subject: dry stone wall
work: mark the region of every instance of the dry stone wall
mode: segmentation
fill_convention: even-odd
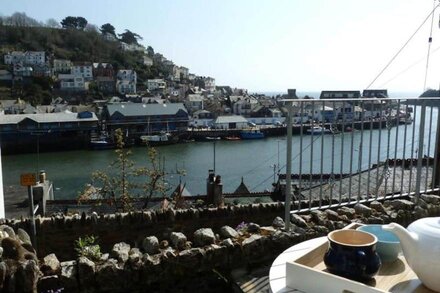
[[[440,216],[440,197],[433,195],[423,195],[416,205],[413,198],[389,200],[382,203],[374,202],[325,210],[316,210],[306,214],[292,215],[291,220],[293,228],[291,233],[283,231],[284,222],[282,218],[274,216],[269,224],[257,221],[253,222],[247,221],[238,225],[228,225],[227,213],[232,213],[232,209],[199,211],[198,219],[202,219],[202,224],[217,222],[213,226],[192,224],[191,229],[171,229],[182,226],[176,224],[178,219],[196,211],[175,211],[159,214],[154,212],[125,215],[114,215],[102,217],[63,218],[47,220],[58,229],[72,224],[71,232],[84,229],[74,228],[79,223],[93,226],[106,225],[114,233],[134,236],[134,232],[119,231],[109,224],[117,224],[120,229],[131,224],[139,225],[140,219],[148,219],[149,223],[159,223],[163,228],[166,219],[175,225],[169,227],[165,234],[156,227],[152,227],[150,231],[157,231],[156,235],[139,231],[137,236],[142,241],[117,241],[102,250],[103,254],[93,260],[83,256],[59,263],[57,256],[49,254],[40,260],[39,271],[28,278],[35,283],[37,279],[38,291],[44,291],[65,288],[66,292],[145,292],[152,288],[168,289],[179,280],[192,280],[196,277],[202,282],[200,276],[213,270],[227,272],[235,268],[250,267],[271,263],[281,252],[291,246],[307,239],[323,236],[335,229],[340,229],[353,222],[370,223],[382,223],[397,222],[405,226],[419,218],[431,216]],[[255,205],[242,207],[249,214],[263,213],[267,209],[282,211],[282,205]],[[16,229],[25,222],[10,222],[11,228]],[[40,221],[39,230],[45,225],[44,221]],[[120,239],[118,235],[107,239]],[[209,216],[218,216],[208,221]]]

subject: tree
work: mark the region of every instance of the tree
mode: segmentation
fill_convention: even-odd
[[[63,19],[60,23],[62,27],[67,29],[68,28],[76,29],[77,25],[77,18],[72,16],[67,16],[67,17]]]
[[[84,17],[78,17],[68,16],[62,20],[61,23],[62,27],[68,29],[68,28],[82,30],[86,27],[88,22],[87,21]]]
[[[75,28],[82,30],[84,30],[86,27],[88,23],[86,19],[83,17],[79,17],[75,18],[77,19],[77,27]]]
[[[164,197],[169,190],[168,185],[165,179],[165,173],[163,169],[161,169],[156,149],[152,147],[148,147],[148,153],[147,153],[149,161],[151,167],[149,168],[145,167],[137,169],[135,172],[136,176],[143,176],[145,180],[140,186],[143,191],[145,201],[143,207],[146,208],[149,202],[153,196],[160,196]]]
[[[142,40],[142,37],[139,35],[130,31],[131,30],[126,29],[124,33],[120,34],[118,34],[120,38],[121,41],[128,44],[138,44],[138,40]]]
[[[150,46],[147,47],[147,52],[148,56],[153,57],[155,53],[153,48]]]
[[[103,35],[108,34],[112,35],[116,37],[115,28],[114,26],[109,23],[106,23],[101,26],[100,30]]]
[[[51,19],[47,19],[45,25],[46,23],[46,27],[53,28],[59,28],[61,27],[59,22],[53,18],[49,18]]]
[[[93,171],[92,178],[93,185],[97,184],[97,191],[101,198],[110,200],[110,204],[115,204],[119,201],[121,202],[123,211],[128,211],[132,210],[132,190],[135,186],[131,180],[131,177],[135,174],[133,169],[134,163],[129,158],[131,154],[131,151],[124,149],[124,137],[121,129],[116,129],[115,134],[117,149],[115,150],[116,158],[110,165],[108,171]],[[91,195],[88,188],[83,194],[78,197],[79,201],[85,200],[89,199]]]

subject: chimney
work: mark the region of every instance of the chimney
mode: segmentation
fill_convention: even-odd
[[[213,170],[209,170],[208,172],[207,185],[207,204],[213,204],[214,200],[213,201],[214,195],[214,187],[215,175]]]
[[[222,191],[223,191],[223,185],[221,181],[221,176],[219,175],[218,174],[215,178],[214,186],[213,191],[213,202],[215,206],[219,207],[224,205],[224,199]]]

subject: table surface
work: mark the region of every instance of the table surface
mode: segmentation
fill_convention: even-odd
[[[300,257],[309,252],[309,251],[327,241],[327,237],[321,237],[312,239],[302,242],[287,249],[275,259],[270,269],[269,275],[269,279],[271,292],[276,293],[299,292],[303,292],[298,290],[286,287],[286,262],[289,261],[294,260]]]

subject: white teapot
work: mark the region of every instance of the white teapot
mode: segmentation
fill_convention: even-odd
[[[440,277],[439,273],[440,267],[440,217],[433,217],[429,218],[423,218],[416,221],[409,225],[407,229],[398,224],[394,223],[383,225],[383,229],[395,233],[399,238],[403,252],[408,264],[425,286],[434,291],[440,292]]]

